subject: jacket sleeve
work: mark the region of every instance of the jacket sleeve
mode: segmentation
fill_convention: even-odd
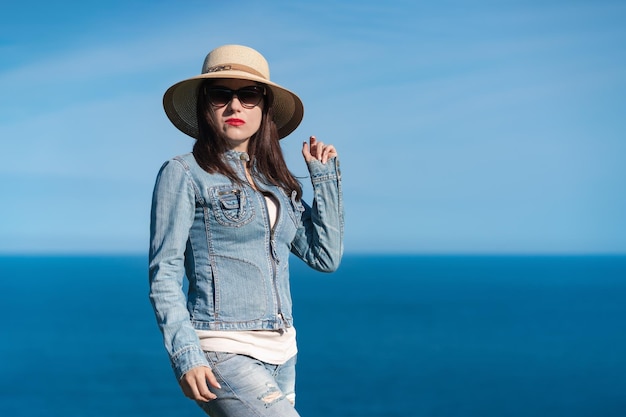
[[[341,175],[338,158],[330,158],[325,165],[317,160],[312,160],[307,164],[310,173],[314,196],[311,206],[303,202],[304,209],[301,214],[301,222],[291,248],[292,252],[314,269],[324,272],[332,272],[338,268],[343,254],[344,216],[343,200],[341,184]]]
[[[193,367],[209,365],[201,349],[199,340],[192,325],[186,306],[186,298],[183,291],[184,263],[184,256],[190,229],[192,225],[195,211],[195,193],[190,179],[181,163],[176,161],[168,161],[162,167],[157,177],[152,200],[150,229],[149,266],[149,295],[171,364],[178,380]]]

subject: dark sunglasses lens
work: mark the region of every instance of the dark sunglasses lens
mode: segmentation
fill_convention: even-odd
[[[213,106],[222,107],[228,104],[233,99],[233,95],[236,94],[238,99],[243,106],[247,108],[251,108],[259,104],[263,98],[264,90],[260,87],[245,87],[236,91],[225,88],[211,88],[207,89],[206,93],[208,100]]]
[[[233,94],[233,90],[221,89],[207,89],[207,97],[209,101],[212,105],[220,107],[225,105],[231,101]]]
[[[261,100],[263,96],[262,90],[253,86],[252,88],[245,88],[241,89],[237,92],[237,96],[240,101],[243,105],[250,106],[254,106],[258,105]]]

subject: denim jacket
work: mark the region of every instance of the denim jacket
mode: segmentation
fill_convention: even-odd
[[[192,154],[176,157],[163,165],[157,177],[152,200],[149,263],[150,297],[175,374],[179,378],[191,368],[202,365],[209,366],[201,349],[195,330],[262,330],[287,328],[293,325],[288,262],[290,252],[318,271],[331,272],[338,267],[343,251],[343,229],[344,225],[340,170],[337,158],[332,158],[325,165],[315,159],[308,164],[314,193],[312,206],[296,200],[295,191],[289,195],[276,186],[257,181],[258,192],[245,179],[244,162],[249,157],[244,153],[229,150],[224,157],[242,179],[243,186],[220,174],[209,174],[198,165]],[[263,193],[271,193],[279,204],[276,223],[271,227]],[[187,297],[182,287],[185,274],[188,280]]]

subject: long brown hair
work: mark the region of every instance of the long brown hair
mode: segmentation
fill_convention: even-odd
[[[279,141],[278,133],[273,117],[272,95],[270,90],[266,89],[267,93],[265,97],[261,124],[259,130],[249,139],[248,152],[250,159],[247,163],[251,173],[255,179],[280,187],[289,195],[295,190],[299,201],[302,196],[302,188],[300,183],[287,167]],[[214,113],[206,97],[206,88],[211,82],[206,82],[199,87],[197,105],[197,116],[199,132],[199,136],[193,148],[193,155],[199,166],[209,173],[219,173],[226,176],[232,181],[241,185],[243,181],[221,155],[230,149],[226,138],[218,132]]]

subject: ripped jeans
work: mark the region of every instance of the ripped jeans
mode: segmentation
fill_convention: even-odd
[[[244,355],[218,352],[204,352],[216,378],[223,389],[209,388],[217,395],[217,399],[207,402],[198,402],[201,408],[211,417],[238,417],[242,416],[251,417],[300,417],[294,407],[295,401],[295,375],[296,355],[281,365],[272,365]]]

